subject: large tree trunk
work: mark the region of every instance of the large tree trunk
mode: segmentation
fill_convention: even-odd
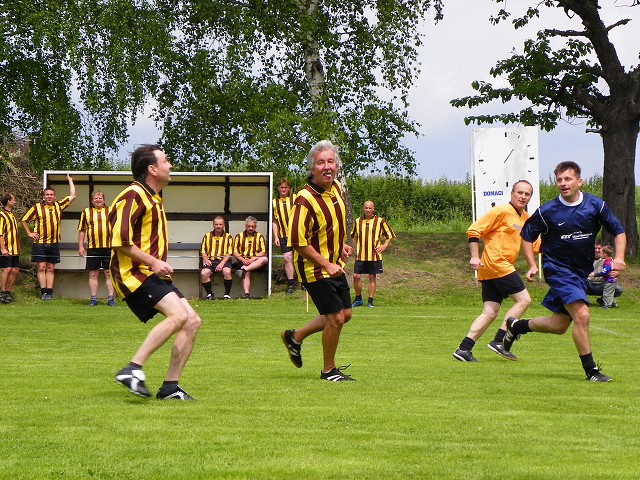
[[[618,124],[613,128],[605,128],[601,133],[604,151],[603,188],[603,198],[624,227],[627,238],[626,256],[633,258],[638,256],[638,234],[635,203],[635,165],[636,145],[638,134],[638,126],[636,121],[630,121],[623,125]],[[603,240],[613,246],[611,236],[604,231]]]

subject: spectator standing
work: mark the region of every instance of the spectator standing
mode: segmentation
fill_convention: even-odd
[[[56,197],[56,191],[50,187],[43,189],[43,200],[27,210],[21,218],[22,225],[28,235],[33,241],[31,261],[37,264],[37,276],[41,291],[41,300],[52,300],[55,275],[55,265],[60,262],[59,242],[61,241],[60,224],[62,211],[69,207],[76,197],[75,187],[71,175],[66,175],[69,186],[69,195],[57,202]],[[29,222],[34,222],[34,232],[29,229]]]
[[[110,244],[111,240],[111,229],[108,221],[109,207],[105,205],[104,193],[100,191],[94,191],[91,195],[90,207],[84,209],[78,224],[78,252],[81,257],[86,257],[86,264],[85,268],[89,273],[88,285],[90,292],[90,302],[88,306],[97,306],[98,302],[97,297],[100,271],[104,272],[106,288],[108,296],[107,301],[107,306],[115,306],[114,291],[111,280],[109,266],[111,254]]]
[[[377,287],[377,275],[383,274],[382,254],[387,248],[395,234],[384,218],[380,217],[374,213],[374,201],[364,201],[363,208],[363,215],[354,222],[350,235],[353,239],[356,247],[356,256],[353,277],[354,281],[355,299],[351,307],[363,306],[362,291],[362,275],[368,275],[368,296],[367,307],[374,308],[374,298]]]
[[[290,213],[295,199],[295,195],[291,193],[291,189],[287,178],[281,178],[278,182],[277,186],[279,198],[274,198],[272,202],[273,217],[272,228],[274,240],[274,244],[279,247],[283,256],[284,269],[288,284],[286,295],[290,295],[295,291],[296,281],[294,277],[294,268],[292,262],[293,248],[287,245],[289,236],[288,228]]]
[[[19,266],[20,244],[18,234],[18,224],[13,212],[16,202],[15,196],[10,193],[5,193],[0,196],[0,270],[2,268],[0,292],[0,303],[8,304],[15,301],[12,291],[15,281],[19,273]]]

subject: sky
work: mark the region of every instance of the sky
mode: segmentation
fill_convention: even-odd
[[[495,26],[489,23],[490,14],[497,12],[498,5],[493,0],[450,0],[445,3],[444,20],[436,24],[429,20],[424,21],[424,42],[419,51],[421,73],[409,95],[409,116],[421,125],[419,138],[407,138],[404,143],[414,152],[418,165],[418,176],[426,180],[464,180],[471,169],[470,129],[479,127],[474,125],[466,126],[463,121],[465,116],[481,113],[500,113],[517,110],[497,103],[473,109],[450,107],[449,100],[474,94],[470,84],[475,80],[484,80],[500,86],[500,79],[490,78],[489,71],[499,60],[507,58],[512,50],[521,51],[525,39],[534,37],[536,32],[544,28],[583,30],[580,20],[570,20],[562,13],[543,9],[543,16],[528,27],[515,31],[508,21]],[[581,165],[584,179],[602,173],[603,161],[602,141],[597,134],[585,133],[586,126],[583,121],[572,125],[562,121],[553,132],[539,132],[538,141],[541,179],[547,180],[559,161],[572,160]],[[631,0],[601,0],[601,15],[607,25],[624,18],[632,18],[632,23],[612,29],[611,38],[624,65],[637,65],[640,39],[637,33],[640,23],[640,7],[624,8]],[[159,134],[152,121],[142,115],[130,129],[130,141],[119,151],[122,158],[137,144],[158,141]],[[518,14],[531,3],[527,0],[508,1],[507,6]],[[636,184],[640,184],[640,171],[636,168]]]

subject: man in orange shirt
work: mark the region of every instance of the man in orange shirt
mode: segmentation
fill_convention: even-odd
[[[475,343],[484,333],[497,316],[503,300],[510,296],[515,304],[506,312],[504,319],[493,340],[486,346],[494,352],[511,361],[518,358],[503,347],[503,339],[506,332],[506,319],[510,317],[521,318],[531,303],[530,296],[514,265],[520,249],[521,241],[520,233],[525,222],[530,217],[525,209],[531,198],[533,191],[532,185],[526,180],[520,180],[513,185],[510,202],[505,205],[494,207],[470,226],[467,231],[471,256],[470,267],[478,272],[478,278],[482,285],[483,311],[473,322],[467,335],[453,354],[455,359],[464,362],[477,362],[472,352]],[[481,258],[479,252],[479,242],[482,237],[484,244],[484,249]]]

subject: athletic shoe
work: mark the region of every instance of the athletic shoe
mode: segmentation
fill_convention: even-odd
[[[0,293],[0,303],[7,304],[11,303],[11,301],[8,295],[4,293]]]
[[[5,294],[5,298],[10,302],[8,303],[15,302],[15,298],[13,297],[12,292],[8,292]],[[617,307],[617,305],[614,301],[614,306]]]
[[[373,303],[368,303],[367,306],[369,308],[374,308],[374,307]]]
[[[115,299],[113,297],[109,297],[107,301],[107,305],[110,307],[115,307]]]
[[[214,295],[212,294],[207,294],[205,298],[206,301],[209,301],[214,299]]]
[[[158,391],[156,395],[156,399],[163,400],[180,400],[185,401],[194,400],[194,398],[189,395],[182,389],[177,385],[169,385],[167,386],[163,385]]]
[[[512,346],[515,341],[519,339],[521,335],[517,335],[513,333],[513,325],[519,320],[513,317],[508,317],[506,324],[507,329],[502,343],[504,351],[510,352]]]
[[[295,291],[296,290],[294,285],[289,285],[285,293],[286,295],[290,295],[294,293]]]
[[[246,273],[246,271],[242,268],[240,268],[236,270],[236,274],[239,278],[243,279],[245,277]]]
[[[328,372],[325,373],[321,371],[320,380],[326,380],[331,382],[348,381],[357,381],[349,375],[342,373],[342,370],[348,368],[348,364],[347,366],[343,366],[338,368],[335,367]]]
[[[505,350],[502,344],[494,340],[488,344],[487,343],[487,347],[494,352],[502,357],[513,361],[517,360],[517,357],[509,351]]]
[[[130,366],[127,366],[120,370],[115,377],[115,381],[125,387],[132,393],[143,398],[149,398],[151,395],[145,385],[146,376],[141,369],[136,369]]]
[[[228,294],[224,294],[223,299],[224,300],[230,300],[231,298],[232,297]]]
[[[478,362],[478,360],[473,356],[471,351],[469,350],[464,350],[459,348],[453,353],[453,357],[457,360],[463,362]]]
[[[352,307],[358,307],[363,306],[363,302],[360,298],[360,300],[356,300],[352,303]]]
[[[599,298],[596,298],[596,302],[599,304],[597,305],[604,306],[604,302],[602,298],[601,297],[597,297]]]
[[[97,298],[91,298],[90,301],[91,302],[87,305],[90,307],[94,307],[98,305],[98,303]]]
[[[52,300],[52,295],[47,293],[44,293],[41,298],[41,300],[47,301]]]
[[[586,378],[585,378],[587,381],[604,383],[611,382],[612,378],[602,373],[599,369],[600,368],[595,368],[590,371],[590,372],[586,374]]]
[[[251,297],[249,293],[245,293],[243,297],[243,299],[251,299]]]
[[[301,349],[302,343],[296,343],[293,338],[294,330],[286,330],[281,333],[281,338],[284,344],[287,349],[289,357],[291,361],[297,368],[301,368],[303,364],[301,354]]]

